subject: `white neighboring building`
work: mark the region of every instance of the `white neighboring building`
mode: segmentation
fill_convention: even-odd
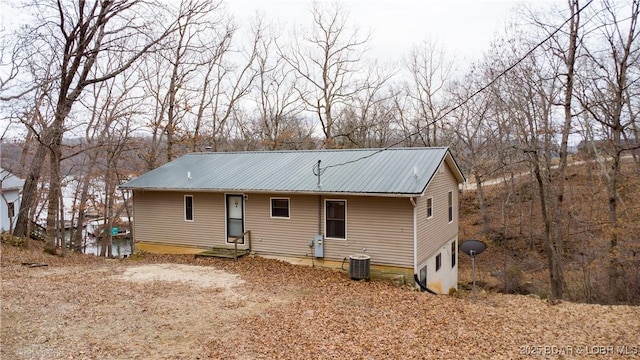
[[[20,209],[21,194],[24,183],[24,180],[17,177],[4,169],[0,168],[0,231],[8,231],[15,226],[19,209]],[[11,218],[13,221],[13,226],[10,226]]]

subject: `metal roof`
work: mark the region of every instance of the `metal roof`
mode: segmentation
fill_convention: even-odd
[[[421,194],[443,161],[447,162],[459,182],[463,182],[464,178],[448,149],[443,147],[431,148],[354,149],[344,150],[276,151],[237,152],[208,152],[187,154],[124,184],[119,188],[134,190],[217,191],[236,192],[303,193],[411,196]],[[318,188],[318,177],[313,173],[319,159],[322,171]]]

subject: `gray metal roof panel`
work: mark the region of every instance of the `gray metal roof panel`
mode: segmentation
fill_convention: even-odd
[[[378,149],[288,151],[237,152],[221,153],[194,153],[185,155],[122,185],[123,189],[159,189],[206,191],[316,192],[331,193],[392,194],[418,194],[422,192],[444,158],[449,153],[447,148],[393,148],[384,150]],[[317,188],[317,178],[314,174],[313,169],[319,159],[322,162],[321,188]],[[414,166],[418,175],[414,177]]]

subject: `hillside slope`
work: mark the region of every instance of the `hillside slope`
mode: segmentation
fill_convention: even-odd
[[[481,292],[475,304],[464,289],[457,297],[432,295],[395,287],[386,281],[356,282],[343,273],[258,258],[243,258],[239,261],[194,258],[190,256],[146,256],[123,260],[107,260],[74,254],[61,258],[43,254],[40,249],[27,250],[1,245],[2,305],[0,332],[0,357],[4,359],[63,359],[180,358],[247,359],[299,358],[318,359],[343,358],[379,359],[466,358],[508,359],[539,357],[612,357],[621,354],[639,356],[640,308],[631,306],[604,306],[564,302],[554,306],[536,297]],[[22,263],[47,263],[47,267],[27,267]]]

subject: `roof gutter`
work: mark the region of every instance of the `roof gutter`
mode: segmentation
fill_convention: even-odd
[[[390,197],[395,198],[404,197],[411,198],[422,195],[420,193],[385,193],[381,192],[377,193],[373,192],[324,192],[315,190],[303,191],[270,190],[238,189],[205,189],[183,188],[154,188],[117,186],[119,190],[138,191],[161,191],[184,192],[238,192],[260,194],[276,194],[307,195],[340,196],[359,196],[382,197]]]
[[[413,252],[414,274],[414,281],[419,287],[421,291],[425,291],[435,295],[437,295],[437,293],[426,286],[422,285],[419,280],[418,274],[417,261],[417,205],[415,197],[410,197],[410,201],[413,207]]]
[[[417,219],[417,204],[414,197],[409,198],[413,208],[413,260],[414,274],[417,274]]]

